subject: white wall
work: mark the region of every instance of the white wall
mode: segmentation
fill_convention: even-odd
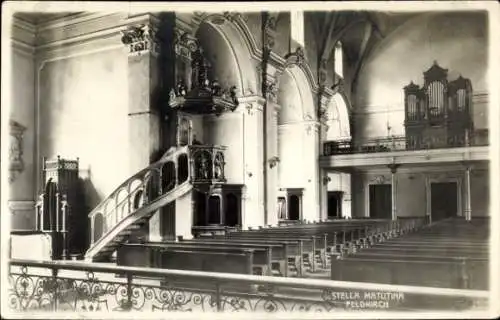
[[[82,179],[86,177],[85,190],[89,206],[93,207],[101,200],[115,189],[118,185],[129,177],[127,156],[129,152],[128,135],[128,95],[127,56],[123,48],[78,55],[55,56],[54,61],[47,61],[40,72],[39,96],[40,118],[40,157],[44,156],[53,158],[59,155],[63,158],[74,159],[79,156]]]
[[[485,13],[459,12],[454,13],[439,13],[424,15],[406,23],[392,34],[388,36],[365,62],[360,74],[354,102],[357,115],[355,119],[357,136],[361,138],[387,135],[386,123],[391,127],[391,134],[404,134],[404,100],[403,87],[413,81],[419,85],[423,85],[423,72],[432,66],[435,59],[441,67],[448,69],[448,80],[455,80],[460,74],[464,77],[471,79],[474,94],[483,94],[487,92],[487,54],[488,46],[487,21]],[[483,103],[474,105],[474,120],[477,125],[483,126],[488,122],[483,118],[487,116],[483,110],[488,106]]]
[[[244,139],[242,130],[243,120],[243,115],[239,112],[235,111],[234,113],[228,113],[218,116],[208,116],[204,117],[203,125],[204,127],[202,143],[207,144],[222,145],[227,147],[225,154],[225,159],[226,163],[225,168],[225,176],[229,184],[230,183],[242,183],[244,179],[242,170],[244,161],[242,152],[241,151]]]
[[[28,53],[14,48],[12,52],[11,92],[10,119],[25,127],[22,139],[22,159],[24,166],[23,171],[15,175],[14,179],[9,186],[10,190],[9,199],[11,206],[11,224],[13,229],[35,229],[35,223],[34,209],[35,181],[34,147],[35,139],[35,123],[34,119],[35,110],[34,87],[34,57]]]

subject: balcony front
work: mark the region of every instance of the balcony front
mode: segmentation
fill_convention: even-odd
[[[463,136],[447,137],[438,135],[434,136],[429,136],[424,139],[416,140],[406,136],[399,136],[381,137],[352,142],[348,140],[328,141],[324,142],[323,154],[320,158],[320,166],[324,168],[344,168],[381,166],[393,164],[431,165],[440,163],[447,164],[455,164],[466,161],[488,161],[489,155],[488,130],[477,130],[472,133]]]

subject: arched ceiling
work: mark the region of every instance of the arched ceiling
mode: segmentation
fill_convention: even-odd
[[[335,43],[340,40],[342,42],[344,53],[344,80],[350,89],[354,88],[358,77],[359,72],[363,63],[375,47],[392,33],[406,22],[419,15],[425,14],[425,12],[392,12],[370,11],[330,11],[328,12],[311,12],[306,14],[306,23],[311,23],[317,36],[316,42],[318,45],[318,54],[321,60],[329,60],[333,59],[333,52]],[[349,96],[353,92],[347,92]]]

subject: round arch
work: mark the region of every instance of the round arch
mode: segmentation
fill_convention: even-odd
[[[212,63],[213,72],[223,87],[237,86],[238,95],[242,96],[255,94],[260,91],[258,87],[259,79],[256,68],[255,49],[251,47],[255,42],[250,33],[243,32],[242,23],[237,23],[229,20],[224,16],[220,14],[204,14],[198,17],[200,18],[197,24],[196,36],[205,53],[206,58]]]
[[[348,105],[344,96],[340,93],[336,93],[330,100],[329,105],[328,103],[326,122],[329,128],[326,134],[326,140],[330,141],[333,140],[343,139],[347,139],[351,138],[351,129],[349,117]]]
[[[288,66],[279,78],[278,103],[281,107],[278,116],[278,145],[280,162],[278,167],[279,187],[283,189],[297,188],[302,189],[302,196],[299,200],[304,219],[315,220],[319,218],[319,165],[317,160],[319,155],[319,130],[315,105],[314,86],[300,64],[293,64]]]
[[[278,125],[283,125],[306,121],[315,121],[317,118],[314,105],[313,88],[306,74],[303,69],[296,65],[292,65],[286,68],[279,81],[278,103],[281,107],[278,118]]]

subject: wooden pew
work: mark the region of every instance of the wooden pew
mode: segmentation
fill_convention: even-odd
[[[449,219],[423,228],[418,232],[404,235],[404,236],[377,243],[354,254],[343,255],[331,261],[331,277],[335,280],[358,281],[427,286],[469,289],[486,289],[488,285],[488,275],[489,267],[487,242],[479,238],[486,232],[477,226],[470,226],[462,227],[463,221]]]
[[[312,260],[312,253],[314,249],[316,241],[311,238],[300,238],[292,236],[288,237],[283,236],[277,237],[273,237],[272,235],[258,234],[251,235],[240,233],[231,233],[228,237],[228,235],[223,239],[237,239],[245,241],[260,241],[260,243],[268,243],[270,244],[274,242],[282,243],[287,242],[287,255],[288,266],[290,266],[296,271],[298,276],[301,277],[304,275],[305,264],[304,260]]]
[[[252,244],[273,245],[278,245],[283,247],[282,253],[285,261],[282,264],[280,263],[279,269],[283,271],[280,272],[286,277],[290,274],[288,272],[289,266],[289,262],[292,261],[294,265],[294,269],[301,273],[301,271],[296,269],[299,268],[299,263],[295,261],[298,260],[300,255],[295,254],[296,251],[300,252],[300,247],[299,240],[282,240],[278,239],[256,238],[235,238],[227,239],[227,237],[215,236],[203,238],[203,241],[229,241],[232,243]],[[275,249],[272,254],[279,254],[281,251]],[[273,269],[277,269],[274,266]]]
[[[388,255],[384,257],[372,258],[355,256],[332,260],[331,267],[331,280],[370,282],[392,284],[411,285],[452,288],[470,289],[487,290],[488,284],[488,262],[483,260],[452,259],[444,257],[431,260],[428,258],[420,260]]]
[[[368,253],[373,254],[378,253],[382,254],[411,255],[416,255],[429,254],[433,256],[441,255],[441,256],[464,257],[471,257],[488,258],[488,254],[489,254],[487,250],[470,250],[469,248],[451,247],[422,247],[416,246],[408,247],[390,246],[383,244],[379,244],[381,245],[376,245],[366,250],[361,250],[359,254]]]
[[[248,274],[254,274],[255,267],[262,268],[267,272],[267,265],[263,259],[266,255],[266,250],[242,249],[238,249],[226,247],[208,248],[166,245],[157,243],[159,244],[126,244],[121,246],[117,251],[117,265],[149,267],[156,268],[221,272]]]
[[[258,250],[265,250],[267,256],[265,262],[267,266],[267,275],[272,276],[273,266],[278,266],[278,273],[282,275],[284,270],[281,266],[285,266],[286,257],[283,244],[273,244],[243,243],[236,243],[233,241],[218,241],[215,239],[203,239],[205,240],[193,239],[187,240],[182,237],[178,237],[180,241],[163,241],[162,244],[179,244],[187,246],[206,248],[215,248],[219,247],[226,248],[251,249]],[[254,260],[258,260],[257,256]]]

